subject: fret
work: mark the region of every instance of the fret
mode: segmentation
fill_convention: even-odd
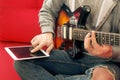
[[[120,47],[120,34],[119,36],[119,41],[118,39],[119,45]]]
[[[110,38],[108,33],[106,33],[106,44],[110,44]]]
[[[83,33],[81,30],[80,35],[80,40],[83,40],[83,36],[84,38]]]
[[[79,34],[77,31],[75,32],[77,36],[76,37],[77,39],[75,40],[81,40],[82,35],[80,31]]]
[[[110,45],[114,45],[114,40],[115,42],[114,38],[114,35],[111,35],[110,38]]]
[[[105,34],[101,34],[101,44],[106,44],[106,34],[104,33]]]
[[[120,34],[119,36],[119,47],[120,45]]]
[[[116,45],[120,46],[120,36],[119,35],[115,35],[115,45]]]
[[[114,38],[114,46],[115,44],[116,41],[115,40],[115,35]]]
[[[100,33],[98,31],[96,34],[96,39],[99,44],[100,44]]]
[[[108,38],[109,43],[107,44],[110,44],[110,34],[108,32],[109,40]]]
[[[108,32],[107,35],[106,39],[107,37],[106,41],[107,39],[107,43],[109,46],[110,42],[110,36]]]
[[[80,32],[79,35],[77,31],[73,31],[73,39],[77,40],[81,40],[80,39],[82,35]]]
[[[104,44],[106,44],[106,33],[104,33],[102,37],[103,43]]]
[[[98,44],[103,44],[102,41],[102,36],[101,32],[99,32],[100,36],[99,40],[100,38],[100,43]]]
[[[79,40],[81,40],[82,35],[83,34],[79,33],[80,34],[76,33],[77,36],[75,37]]]
[[[99,44],[101,44],[105,43],[104,40],[105,42],[104,38],[104,34],[101,34],[101,32],[96,32],[96,39]]]
[[[100,35],[101,42],[99,43],[103,44],[103,35],[100,31],[100,33],[101,37]]]
[[[81,38],[83,41],[86,35],[86,31],[84,30],[80,31],[82,32],[82,36]]]

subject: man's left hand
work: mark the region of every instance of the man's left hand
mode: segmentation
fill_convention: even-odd
[[[91,31],[93,32],[88,33],[85,38],[84,41],[84,47],[88,52],[90,55],[99,57],[104,58],[110,58],[112,55],[112,47],[108,45],[103,44],[103,45],[98,44],[96,40],[95,31]]]

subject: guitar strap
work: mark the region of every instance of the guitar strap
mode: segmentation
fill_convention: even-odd
[[[106,20],[115,6],[116,5],[116,1],[112,0],[103,0],[103,1],[100,11],[97,21],[96,26],[96,30],[98,30]],[[108,4],[109,4],[109,5],[108,6]]]

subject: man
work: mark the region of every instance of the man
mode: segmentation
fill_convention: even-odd
[[[17,61],[15,62],[15,66],[16,70],[22,79],[23,80],[73,80],[120,80],[119,73],[120,75],[120,71],[118,67],[115,63],[115,62],[119,62],[120,58],[120,47],[104,44],[100,45],[98,42],[97,44],[95,32],[96,30],[104,32],[118,33],[119,35],[120,29],[120,0],[45,0],[39,14],[39,20],[42,32],[42,34],[35,36],[31,41],[31,43],[34,48],[31,52],[33,53],[39,50],[45,46],[47,47],[46,52],[51,55],[50,56],[49,58],[37,59],[33,60]],[[73,11],[79,7],[83,5],[87,5],[91,7],[91,11],[86,24],[86,29],[88,30],[92,30],[91,32],[87,34],[84,40],[84,49],[88,52],[83,52],[83,56],[82,57],[78,59],[74,59],[70,57],[68,53],[64,50],[54,50],[54,42],[53,40],[55,35],[55,31],[54,33],[56,19],[63,4],[67,6]]]

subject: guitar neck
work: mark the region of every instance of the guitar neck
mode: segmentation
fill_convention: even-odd
[[[101,32],[97,31],[96,34],[96,39],[99,44],[106,44],[114,46],[120,46],[120,34],[112,33]],[[77,40],[84,41],[84,39],[86,35],[86,34],[90,32],[89,30],[80,29],[76,28],[74,28],[72,34],[73,32],[72,38],[73,36],[73,39]]]

